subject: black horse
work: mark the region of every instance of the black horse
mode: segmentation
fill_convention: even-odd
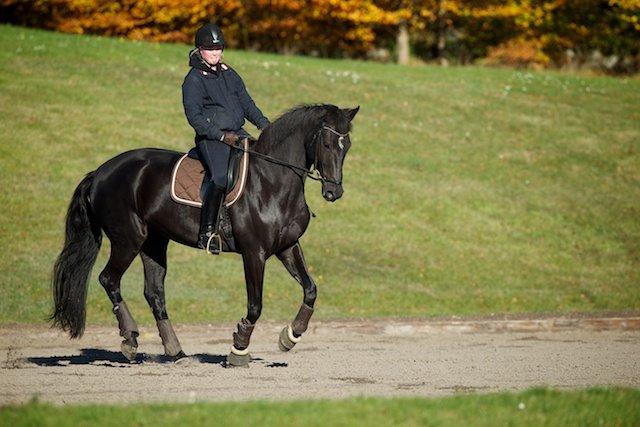
[[[196,248],[201,209],[176,203],[170,196],[170,180],[173,166],[182,153],[158,149],[137,149],[115,156],[85,177],[76,188],[66,216],[66,237],[63,249],[54,266],[52,283],[55,308],[52,318],[53,324],[69,332],[73,339],[84,333],[86,296],[89,277],[100,247],[103,231],[111,243],[111,256],[98,278],[111,300],[123,341],[121,347],[123,353],[130,361],[136,357],[138,328],[120,294],[120,279],[136,256],[140,253],[145,275],[144,295],[153,312],[166,354],[177,360],[185,356],[169,320],[165,303],[164,282],[167,266],[166,252],[169,239]],[[310,212],[304,198],[304,182],[307,175],[299,169],[315,167],[322,179],[322,194],[327,201],[334,201],[342,196],[342,169],[345,156],[351,144],[349,136],[352,121],[359,109],[341,109],[332,105],[308,105],[292,109],[266,128],[251,149],[256,152],[250,163],[248,179],[243,197],[227,209],[235,242],[235,251],[243,256],[248,304],[246,317],[239,322],[227,363],[233,365],[246,365],[249,361],[248,349],[251,333],[261,313],[264,269],[266,260],[275,254],[294,278],[301,284],[304,294],[303,304],[293,322],[282,331],[279,340],[280,350],[287,351],[299,341],[309,322],[316,297],[316,286],[307,269],[299,241],[310,221]],[[264,156],[279,159],[277,163]],[[225,244],[222,250],[231,251]]]

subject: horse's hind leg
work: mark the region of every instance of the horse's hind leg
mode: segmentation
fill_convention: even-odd
[[[145,279],[144,295],[154,315],[166,355],[171,357],[177,360],[186,356],[182,350],[179,342],[168,317],[165,299],[164,284],[167,268],[166,255],[168,239],[163,237],[150,235],[145,242],[142,248],[140,255],[143,263]]]
[[[300,244],[298,242],[277,255],[283,264],[293,277],[301,284],[304,294],[304,300],[293,322],[282,330],[279,339],[279,348],[283,351],[290,351],[300,339],[302,334],[307,330],[309,321],[313,313],[313,308],[317,295],[316,286],[308,271]]]
[[[121,295],[120,288],[120,282],[123,275],[139,251],[141,243],[129,240],[121,243],[114,239],[111,239],[111,255],[105,267],[99,275],[99,280],[107,293],[113,305],[113,311],[117,318],[120,331],[120,334],[124,339],[121,345],[122,352],[127,359],[131,361],[135,359],[138,345],[137,340],[139,333],[137,325]]]

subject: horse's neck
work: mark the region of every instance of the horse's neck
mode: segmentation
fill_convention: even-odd
[[[261,146],[259,143],[255,150],[274,158],[294,165],[300,167],[308,168],[313,161],[310,157],[307,148],[311,142],[305,132],[300,130],[291,134],[281,141],[271,141]],[[285,166],[272,164],[275,167],[281,168]]]
[[[302,171],[261,158],[257,157],[251,159],[252,167],[251,173],[255,173],[259,178],[262,183],[273,183],[272,191],[277,192],[283,192],[288,194],[288,198],[292,199],[292,191],[299,190],[301,198],[304,198],[304,181],[307,175]],[[308,167],[307,153],[304,135],[301,131],[296,131],[281,141],[259,142],[253,148],[255,151],[286,163],[302,168]]]

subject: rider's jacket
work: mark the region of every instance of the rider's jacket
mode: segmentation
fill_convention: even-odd
[[[245,123],[245,118],[262,130],[270,123],[255,103],[247,91],[243,81],[236,71],[222,62],[211,68],[202,58],[197,48],[190,52],[189,65],[192,67],[185,77],[182,87],[184,109],[187,119],[196,132],[196,141],[204,139],[220,140],[225,131],[239,131]]]

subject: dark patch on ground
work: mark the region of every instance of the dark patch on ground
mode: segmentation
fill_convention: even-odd
[[[376,381],[371,379],[358,377],[340,377],[336,378],[329,378],[333,380],[340,381],[353,384],[372,384],[376,383]]]
[[[456,385],[452,385],[454,386],[437,387],[438,390],[448,391],[452,391],[455,393],[472,393],[483,390],[487,390],[492,387],[486,386],[474,386]]]

